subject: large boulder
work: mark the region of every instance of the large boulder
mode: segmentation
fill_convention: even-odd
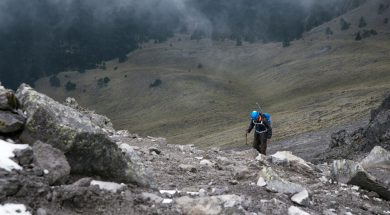
[[[37,141],[33,147],[33,157],[34,163],[42,169],[46,171],[45,177],[48,179],[50,185],[57,183],[62,183],[66,181],[70,173],[70,167],[63,152],[58,149],[54,148],[50,145]]]
[[[260,177],[266,182],[262,182],[262,185],[265,185],[267,190],[274,192],[282,193],[286,194],[291,195],[298,193],[304,190],[305,189],[302,185],[295,183],[291,182],[281,178],[271,167],[264,167],[260,173]]]
[[[95,120],[94,115],[83,113],[73,108],[59,103],[45,95],[37,92],[27,85],[22,84],[17,91],[16,95],[27,115],[27,122],[20,138],[25,143],[33,143],[38,140],[40,140],[61,150],[65,155],[71,167],[72,173],[87,175],[98,175],[107,180],[128,183],[134,183],[145,186],[150,185],[150,179],[142,164],[124,155],[121,150],[117,145],[109,136],[111,133],[109,127],[109,123],[103,123],[105,127],[99,123],[102,120]]]
[[[0,133],[12,133],[21,130],[23,127],[25,122],[25,118],[23,116],[7,111],[0,110]]]
[[[331,173],[333,178],[339,182],[347,184],[351,184],[359,186],[367,190],[374,191],[383,198],[390,201],[390,194],[389,177],[390,173],[389,168],[389,157],[388,152],[383,149],[376,147],[372,151],[360,164],[351,160],[337,160],[333,162],[331,169]]]

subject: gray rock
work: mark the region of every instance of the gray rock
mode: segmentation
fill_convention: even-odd
[[[25,118],[22,116],[11,112],[0,110],[0,133],[10,133],[18,131],[22,129],[25,123]]]
[[[351,141],[349,136],[346,130],[344,129],[339,131],[338,131],[331,134],[331,142],[329,146],[330,148],[341,147],[339,146],[350,145],[351,143]]]
[[[19,108],[19,102],[12,90],[5,89],[3,86],[0,86],[0,110],[11,110],[13,111]]]
[[[310,214],[295,206],[290,206],[288,210],[288,215],[310,215]]]
[[[368,156],[363,159],[360,163],[361,166],[369,173],[384,184],[389,188],[390,186],[390,152],[389,152],[381,147],[377,146],[372,149],[372,150]]]
[[[72,184],[73,186],[82,187],[86,187],[90,186],[91,182],[93,179],[89,177],[85,178],[82,178]]]
[[[303,206],[308,206],[309,204],[310,199],[309,198],[309,194],[307,190],[305,188],[304,190],[296,194],[291,197],[291,200],[296,203]]]
[[[151,193],[143,192],[141,195],[141,199],[146,202],[149,202],[150,201],[154,203],[162,203],[163,199],[163,198],[158,196],[158,195]]]
[[[149,153],[151,154],[153,152],[158,155],[162,154],[161,153],[161,150],[158,149],[154,147],[150,148],[149,149]]]
[[[353,161],[347,160],[339,160],[335,161],[334,160],[331,170],[332,177],[339,182],[349,184],[356,185],[364,189],[375,192],[383,198],[390,201],[390,191],[388,183],[388,177],[385,177],[385,181],[382,181],[372,175],[365,170],[360,164]]]
[[[38,208],[36,212],[36,215],[48,215],[48,214],[46,210],[42,208]]]
[[[10,178],[6,178],[0,179],[0,198],[1,196],[1,195],[8,196],[12,196],[16,194],[19,190],[21,186],[21,182],[16,178],[12,177]]]
[[[249,171],[248,167],[244,166],[237,166],[239,167],[234,167],[234,170],[233,175],[234,179],[238,180],[242,180],[250,178],[252,176],[250,171]]]
[[[181,171],[186,171],[194,173],[198,172],[197,171],[196,167],[192,165],[181,164],[179,165],[179,169],[183,170]]]
[[[305,189],[302,185],[290,182],[281,178],[271,167],[264,167],[260,173],[260,177],[262,177],[265,181],[266,185],[266,189],[270,191],[275,192],[287,194],[291,194],[290,195],[298,193]]]
[[[271,155],[269,161],[270,159],[271,163],[278,165],[286,166],[290,166],[294,167],[308,171],[312,171],[312,169],[306,161],[301,158],[294,155],[289,151],[279,151],[272,155]]]
[[[58,183],[63,183],[68,177],[70,173],[70,167],[63,152],[58,149],[54,148],[50,145],[37,141],[33,146],[33,159],[35,164],[44,170],[48,170],[48,173],[44,175],[48,180],[50,185]]]
[[[132,183],[147,186],[151,183],[151,175],[140,162],[136,162],[125,156],[114,141],[108,136],[112,133],[107,125],[99,119],[96,119],[97,115],[81,112],[68,106],[63,105],[44,95],[37,92],[27,85],[22,84],[17,91],[17,96],[26,112],[28,117],[25,128],[20,138],[24,142],[31,143],[40,140],[57,148],[64,152],[71,167],[72,173],[88,175],[98,175],[108,180],[121,182]]]
[[[20,165],[25,166],[31,164],[33,160],[33,151],[31,147],[28,147],[28,148],[20,150],[14,150],[15,157],[18,161]]]
[[[208,161],[210,160],[204,159],[200,161],[200,165],[207,166],[211,167],[213,165],[212,162]]]
[[[187,196],[181,197],[175,200],[177,204],[184,214],[207,214],[211,215],[216,214],[225,214],[229,213],[232,209],[236,209],[238,213],[245,213],[241,206],[244,202],[244,199],[242,197],[235,195],[221,195],[219,196],[203,197],[195,198],[191,198]]]

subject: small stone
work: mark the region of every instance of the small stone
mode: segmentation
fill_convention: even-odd
[[[288,215],[310,215],[310,214],[295,206],[290,206],[288,209]]]
[[[208,160],[204,159],[200,161],[200,165],[207,166],[212,166],[212,163]]]
[[[192,165],[181,164],[179,165],[179,169],[183,170],[181,171],[186,171],[194,173],[198,172],[197,171],[196,167]]]
[[[238,181],[236,180],[229,180],[229,183],[232,185],[237,185],[238,183]]]
[[[296,203],[303,206],[308,206],[309,204],[309,194],[307,190],[305,189],[300,192],[296,194],[291,197],[291,200]]]
[[[258,181],[257,182],[257,186],[263,187],[267,185],[267,184],[263,177],[259,177]]]
[[[173,200],[171,199],[163,199],[162,204],[169,204],[173,202]]]
[[[45,209],[41,208],[38,208],[36,212],[36,215],[47,215],[48,214]]]
[[[149,152],[151,155],[154,151],[156,155],[160,155],[161,153],[161,151],[159,149],[155,148],[149,148]]]

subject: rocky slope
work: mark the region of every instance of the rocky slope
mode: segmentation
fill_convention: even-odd
[[[0,214],[54,214],[252,214],[390,214],[389,185],[390,153],[380,146],[374,147],[368,155],[364,154],[356,160],[334,160],[327,158],[315,165],[300,158],[287,151],[279,151],[272,155],[266,156],[257,155],[253,150],[237,151],[222,151],[217,148],[201,150],[191,145],[169,145],[163,138],[143,137],[123,131],[115,131],[108,119],[80,107],[74,99],[68,99],[63,105],[27,86],[23,84],[15,94],[2,88],[0,92],[1,125],[0,156]],[[378,131],[369,133],[383,141],[388,133],[388,117],[383,118],[383,114],[388,112],[388,106],[383,105],[381,111],[375,111],[367,129]],[[387,127],[377,128],[378,123]],[[387,141],[379,144],[386,147]]]

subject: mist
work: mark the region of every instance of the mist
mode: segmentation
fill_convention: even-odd
[[[314,0],[300,0],[294,1],[284,0],[142,0],[5,0],[0,2],[0,56],[3,60],[0,64],[0,78],[5,85],[11,88],[15,88],[22,82],[33,84],[35,80],[44,76],[50,76],[66,70],[77,70],[81,72],[87,69],[97,68],[104,61],[120,58],[125,58],[126,54],[139,48],[140,44],[150,41],[161,43],[178,33],[190,35],[192,40],[199,40],[205,38],[222,41],[226,39],[239,41],[256,42],[288,41],[300,38],[303,32],[312,28],[326,21],[363,1],[364,0],[330,0],[326,1]]]

